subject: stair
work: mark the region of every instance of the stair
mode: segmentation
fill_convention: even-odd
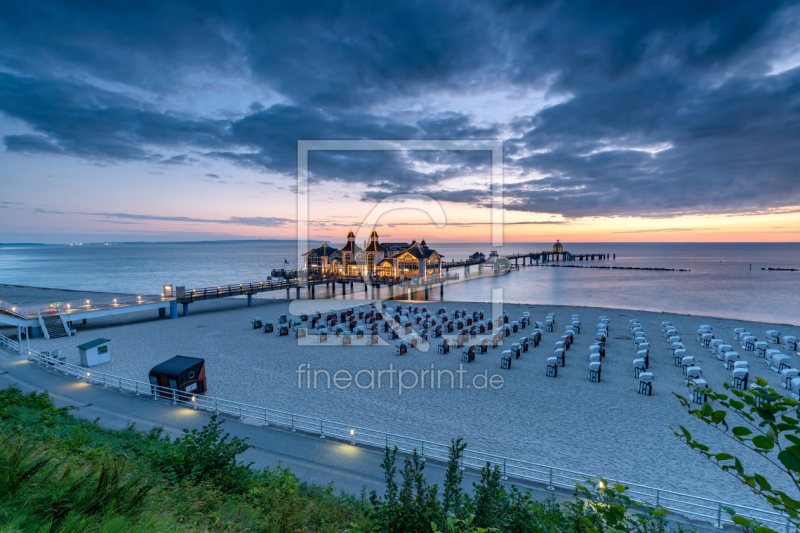
[[[69,336],[67,331],[65,329],[62,321],[59,315],[41,317],[50,339],[65,337]]]

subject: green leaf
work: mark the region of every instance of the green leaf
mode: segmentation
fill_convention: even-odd
[[[734,408],[739,410],[744,408],[745,406],[745,404],[741,402],[733,400],[731,400],[730,405]]]
[[[783,450],[777,455],[778,459],[788,470],[796,473],[800,473],[800,459],[788,450]]]
[[[732,428],[732,433],[737,436],[746,436],[752,434],[751,430],[745,427],[741,426],[737,426]]]
[[[774,441],[768,437],[761,435],[759,435],[752,438],[752,442],[757,448],[765,450],[771,450],[774,446]]]
[[[716,410],[718,411],[714,411],[712,415],[712,419],[713,423],[718,424],[724,420],[726,416],[726,411],[722,410]]]
[[[786,437],[785,438],[794,444],[799,445],[800,445],[800,438],[794,435],[788,434],[784,436]]]
[[[712,415],[713,413],[713,409],[710,404],[706,403],[704,403],[700,411],[703,417],[708,417]]]
[[[759,487],[762,491],[771,491],[772,489],[771,485],[768,482],[764,477],[758,474],[754,474],[754,478]]]
[[[720,453],[714,456],[717,461],[725,461],[730,460],[734,458],[733,456],[727,453]]]

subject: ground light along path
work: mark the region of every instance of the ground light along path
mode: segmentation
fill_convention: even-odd
[[[630,318],[639,318],[649,335],[656,337],[665,318],[690,337],[701,324],[711,324],[722,338],[741,325],[761,337],[772,325],[712,318],[593,308],[505,305],[512,317],[529,311],[535,321],[553,310],[559,318],[578,313],[592,330],[593,321],[602,314],[613,318],[601,384],[588,382],[588,347],[592,335],[581,333],[567,356],[567,364],[556,379],[545,377],[545,359],[551,355],[557,334],[545,334],[541,345],[521,357],[508,372],[499,370],[500,350],[491,350],[466,367],[471,378],[480,373],[501,373],[505,382],[500,390],[452,389],[414,389],[399,395],[396,387],[364,390],[352,386],[346,390],[298,387],[297,368],[303,363],[328,372],[389,369],[420,370],[434,364],[437,369],[459,370],[460,352],[447,355],[411,350],[407,356],[397,357],[390,346],[336,346],[300,347],[295,339],[251,329],[254,315],[273,320],[287,311],[287,302],[256,301],[251,309],[234,300],[198,303],[198,313],[175,320],[150,321],[114,326],[112,321],[91,325],[91,332],[77,335],[112,338],[112,362],[105,364],[102,372],[142,381],[151,367],[177,353],[205,358],[211,395],[289,413],[293,412],[436,442],[446,442],[454,436],[463,436],[474,449],[580,472],[603,474],[643,485],[667,486],[677,491],[747,504],[761,504],[747,490],[675,439],[666,426],[684,425],[699,436],[705,430],[683,412],[670,392],[689,393],[679,368],[674,367],[665,340],[655,339],[650,365],[656,377],[653,397],[638,396],[631,362],[636,354],[626,325]],[[709,384],[718,389],[731,375],[711,354],[687,339],[687,351],[697,359]],[[31,339],[33,349],[61,349],[71,363],[77,362],[77,337],[48,341]],[[779,377],[757,359],[750,360],[753,373],[768,378],[772,387],[779,388]],[[487,304],[445,303],[448,308],[489,309]],[[709,434],[709,444],[729,452],[728,444]],[[784,334],[798,335],[798,328],[781,327]]]

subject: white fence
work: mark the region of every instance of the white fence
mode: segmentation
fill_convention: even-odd
[[[278,410],[202,395],[195,395],[127,378],[89,370],[84,367],[58,361],[30,349],[27,357],[45,368],[76,379],[122,392],[151,396],[154,400],[167,401],[176,405],[258,421],[266,426],[273,425],[349,442],[353,440],[358,443],[379,447],[397,447],[400,452],[411,453],[416,449],[424,459],[447,461],[449,445]],[[739,515],[756,519],[773,528],[790,532],[791,524],[788,517],[780,513],[644,485],[608,477],[608,481],[629,487],[625,493],[637,501],[665,507],[675,514],[707,520],[720,528],[724,525],[733,523],[723,507],[733,508]],[[520,460],[484,452],[467,449],[463,454],[462,467],[478,471],[488,463],[500,467],[504,476],[543,485],[552,490],[557,487],[572,489],[576,483],[586,483],[585,478],[596,479],[595,475]],[[19,345],[0,334],[0,346],[7,346],[18,353]]]

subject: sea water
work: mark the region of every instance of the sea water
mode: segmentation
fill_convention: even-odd
[[[800,268],[800,243],[565,243],[565,249],[573,254],[608,254],[617,258],[590,261],[552,262],[548,265],[604,266],[681,269],[686,272],[528,266],[501,276],[478,276],[478,268],[473,266],[467,274],[462,267],[450,271],[459,274],[459,282],[446,285],[444,299],[452,301],[491,301],[493,288],[503,288],[503,300],[512,303],[553,304],[622,308],[745,319],[778,324],[800,324],[800,272],[767,270],[761,268]],[[57,245],[0,247],[0,283],[44,287],[137,294],[158,294],[163,285],[182,285],[190,289],[267,280],[273,268],[296,268],[297,248],[295,241],[229,241],[189,243],[149,243],[71,246]],[[487,255],[494,249],[501,255],[549,250],[553,243],[509,243],[501,247],[478,243],[428,243],[448,260],[462,260],[477,250]],[[365,297],[363,285],[356,284],[345,297]],[[286,292],[278,291],[258,296],[286,298]],[[333,296],[320,287],[314,292],[317,298]],[[442,299],[437,288],[428,293],[431,300]],[[377,292],[375,296],[388,297],[388,289]],[[413,298],[424,298],[424,292],[415,292]],[[301,290],[301,298],[307,298],[307,290]]]

